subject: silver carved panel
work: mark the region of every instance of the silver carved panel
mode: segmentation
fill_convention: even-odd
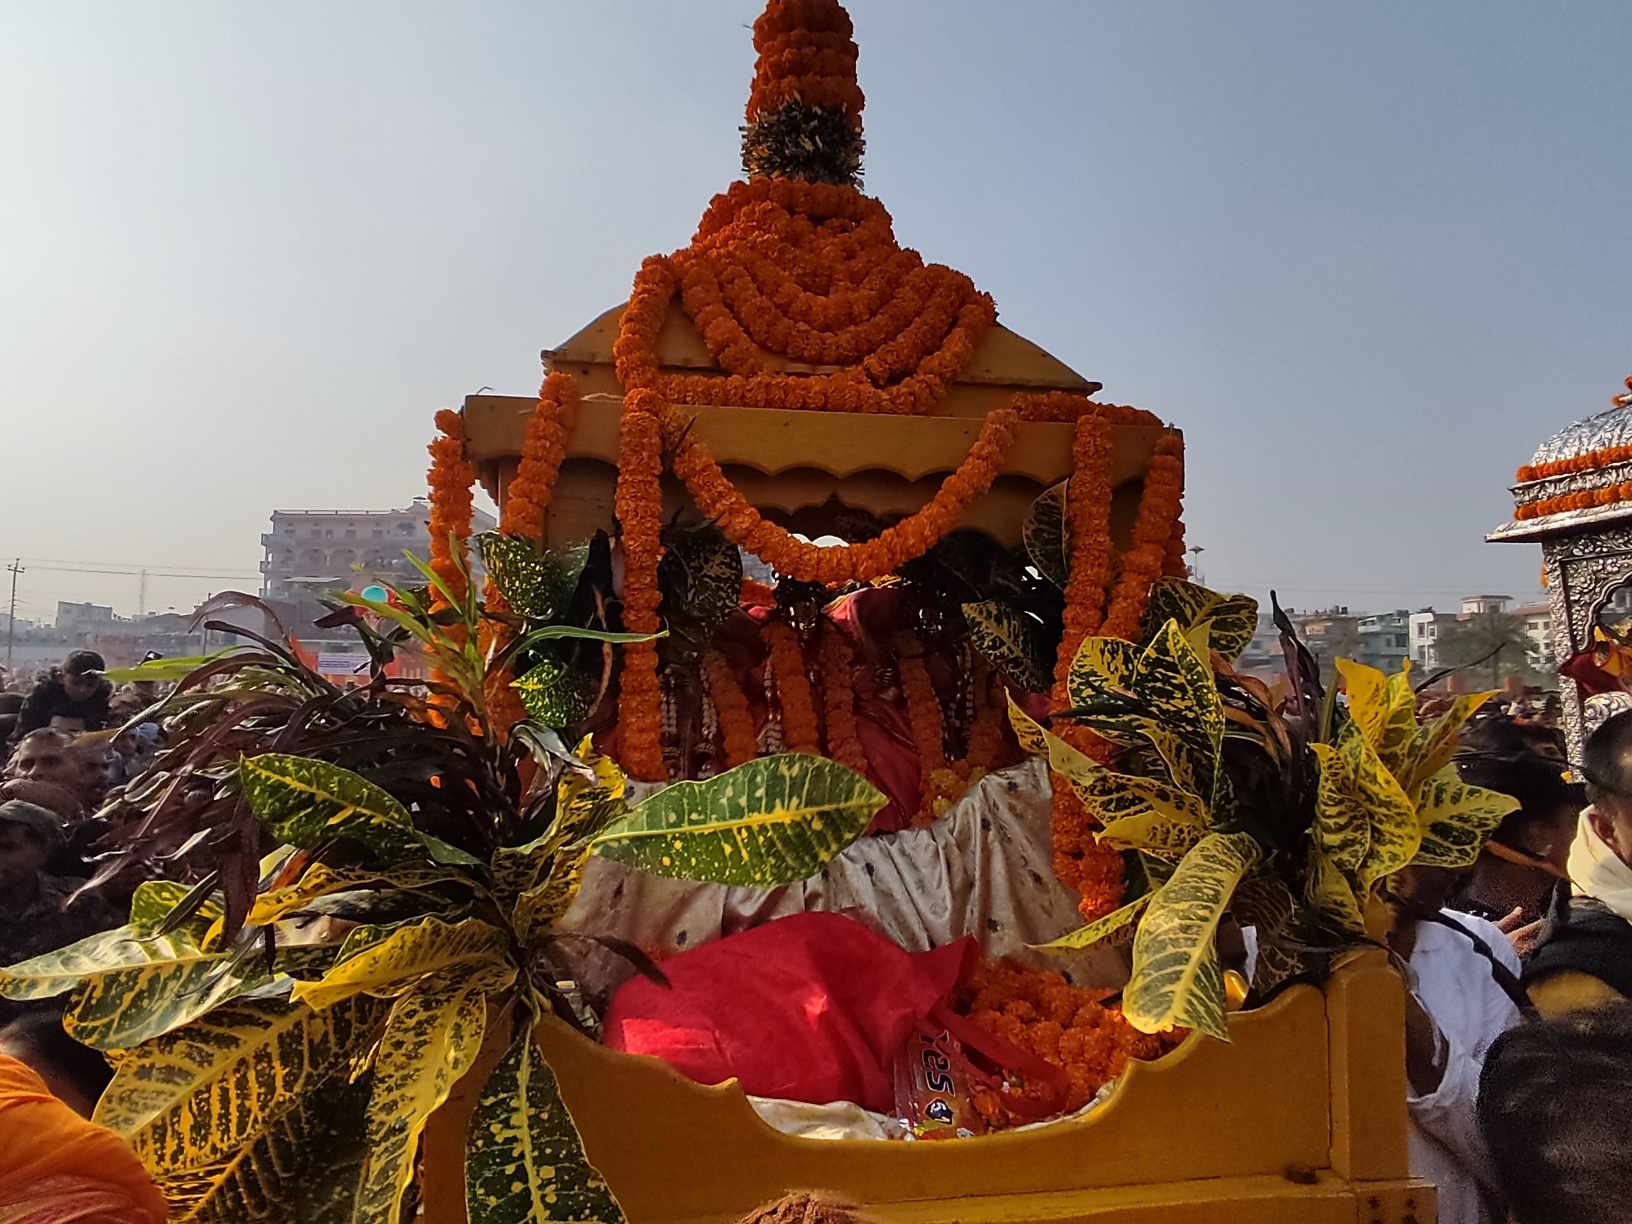
[[[1543,549],[1548,578],[1556,659],[1563,662],[1590,645],[1593,618],[1615,588],[1632,580],[1632,528],[1616,524],[1590,533],[1555,538],[1544,543]],[[1561,690],[1566,736],[1571,760],[1579,762],[1584,744],[1585,726],[1580,692],[1574,683],[1562,683]]]

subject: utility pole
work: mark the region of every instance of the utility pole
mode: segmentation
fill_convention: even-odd
[[[149,575],[147,569],[143,568],[140,573],[138,619],[145,618],[147,607],[148,579]]]
[[[20,564],[20,556],[8,568],[11,575],[11,588],[7,627],[6,656],[6,665],[8,672],[12,669],[16,602],[18,576],[25,571]]]

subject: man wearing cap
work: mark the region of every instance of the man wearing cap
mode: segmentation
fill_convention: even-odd
[[[102,674],[107,668],[102,656],[91,650],[76,650],[35,687],[26,699],[18,716],[13,739],[18,740],[38,728],[55,726],[68,731],[100,730],[108,723],[112,687]]]
[[[0,895],[6,902],[0,909],[0,964],[9,965],[56,949],[94,933],[121,925],[119,917],[100,897],[90,894],[67,906],[68,898],[84,881],[48,874],[45,869],[47,862],[64,844],[64,833],[59,818],[48,810],[18,799],[0,803]]]

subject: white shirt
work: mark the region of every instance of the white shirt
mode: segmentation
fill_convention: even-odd
[[[1433,923],[1420,923],[1409,965],[1412,980],[1409,985],[1446,1040],[1445,1074],[1437,1091],[1424,1097],[1408,1094],[1410,1122],[1410,1163],[1413,1174],[1437,1184],[1440,1224],[1501,1224],[1506,1215],[1493,1206],[1495,1184],[1477,1127],[1475,1111],[1480,1074],[1486,1052],[1496,1036],[1522,1019],[1516,1004],[1493,979],[1490,964],[1464,936]],[[1441,912],[1481,938],[1517,977],[1520,963],[1508,937],[1492,923],[1467,914],[1446,910]]]

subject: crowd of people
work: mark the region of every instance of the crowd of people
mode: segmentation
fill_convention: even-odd
[[[1495,715],[1472,727],[1455,758],[1464,782],[1512,795],[1519,802],[1467,871],[1412,868],[1391,878],[1384,893],[1395,918],[1387,943],[1406,980],[1406,1063],[1413,1171],[1437,1184],[1440,1224],[1597,1224],[1632,1219],[1632,1156],[1623,1153],[1618,1136],[1632,1117],[1626,1090],[1632,1082],[1632,711],[1595,729],[1580,762],[1569,763],[1560,731],[1546,718]],[[102,657],[81,649],[39,676],[0,690],[0,899],[0,964],[14,963],[120,924],[136,880],[110,880],[85,888],[106,841],[108,798],[147,767],[164,745],[161,724],[147,718],[159,696],[152,685],[112,685]],[[0,1002],[0,1070],[15,1058],[30,1065],[57,1100],[86,1115],[107,1075],[105,1063],[64,1036],[56,1015]]]

